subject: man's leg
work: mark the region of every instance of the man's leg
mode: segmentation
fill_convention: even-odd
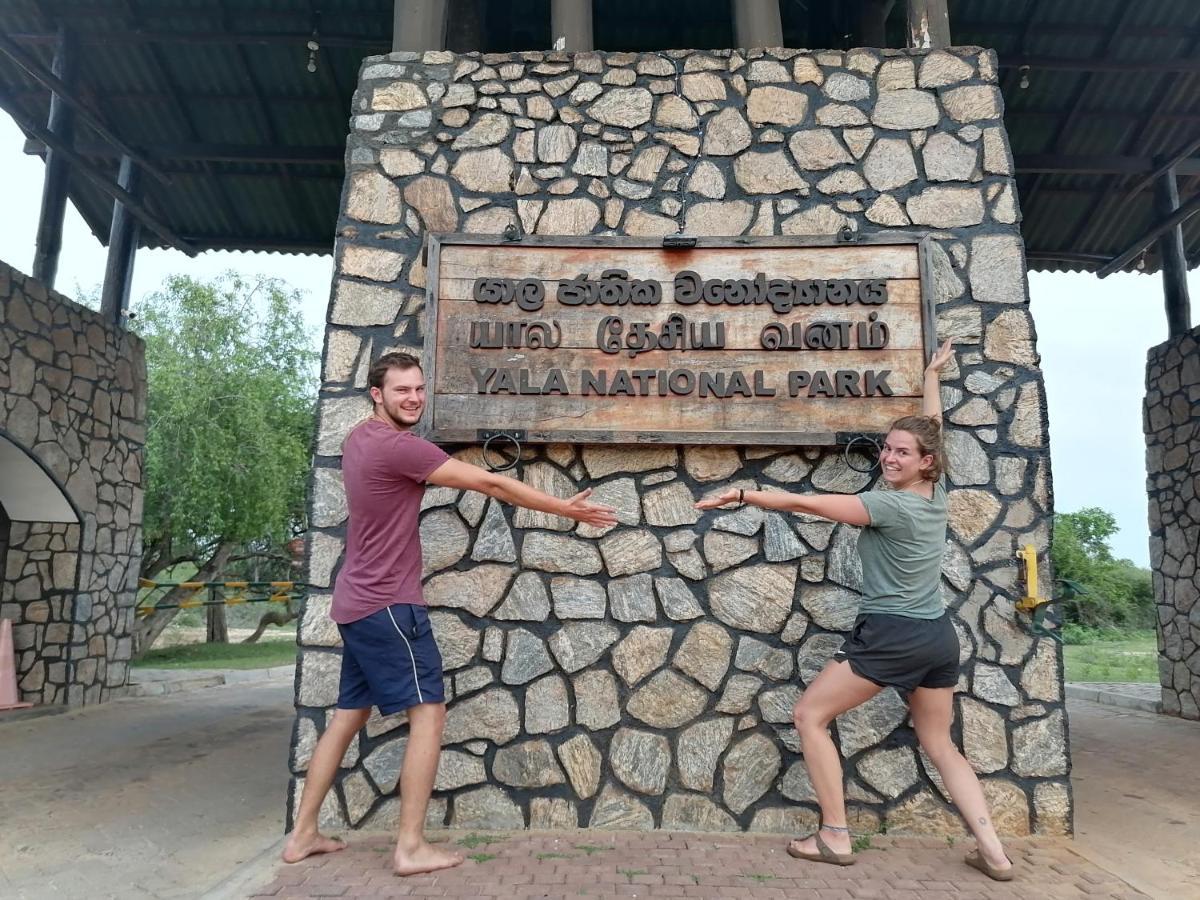
[[[352,740],[369,718],[370,709],[338,709],[318,742],[308,767],[304,789],[293,829],[281,856],[286,863],[295,863],[311,855],[340,850],[345,847],[344,842],[320,834],[318,826],[319,812],[342,760]]]
[[[407,710],[409,734],[399,782],[400,800],[399,830],[394,860],[394,871],[399,875],[410,875],[456,866],[464,862],[461,854],[437,848],[427,842],[424,835],[425,820],[437,770],[446,715],[445,705],[441,702],[420,704]]]

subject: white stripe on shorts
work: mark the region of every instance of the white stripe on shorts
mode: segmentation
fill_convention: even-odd
[[[423,704],[424,702],[419,683],[419,678],[411,645],[407,638],[396,622],[390,606],[387,609],[390,618],[397,632],[404,641],[412,663],[415,684],[418,696],[418,702]]]

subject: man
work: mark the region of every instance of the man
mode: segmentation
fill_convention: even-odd
[[[407,711],[409,733],[399,784],[401,807],[393,871],[403,876],[457,866],[463,856],[429,845],[422,831],[437,768],[445,717],[441,658],[433,636],[421,589],[422,562],[418,526],[420,506],[426,484],[481,492],[514,505],[567,517],[601,528],[616,523],[613,508],[589,502],[590,489],[564,500],[448,456],[439,447],[410,433],[426,406],[426,384],[418,359],[406,353],[387,353],[377,361],[367,376],[374,413],[351,432],[344,443],[342,464],[349,519],[345,557],[336,581],[331,612],[343,639],[343,655],[337,712],[318,742],[310,762],[295,825],[282,854],[284,862],[296,862],[311,855],[344,849],[345,843],[318,832],[318,815],[347,747],[367,721],[373,705],[384,715]]]

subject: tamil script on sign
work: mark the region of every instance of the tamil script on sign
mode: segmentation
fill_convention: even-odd
[[[715,433],[806,435],[817,440],[848,431],[879,431],[919,399],[927,340],[917,243],[868,247],[707,247],[685,252],[627,245],[575,247],[481,245],[442,239],[430,287],[433,312],[433,437],[466,439],[466,431],[507,427],[527,431],[532,439],[637,439],[643,434],[711,437]]]

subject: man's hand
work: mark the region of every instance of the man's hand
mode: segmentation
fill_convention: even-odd
[[[715,509],[729,504],[739,502],[739,490],[735,489],[730,489],[719,494],[697,501],[694,505],[695,509],[704,510]]]
[[[592,494],[592,488],[587,488],[567,500],[563,515],[583,523],[596,527],[606,527],[616,525],[617,521],[614,508],[601,504],[588,502],[587,498]]]
[[[952,343],[951,339],[947,339],[937,350],[934,354],[925,370],[925,375],[936,375],[950,362],[953,357]]]

